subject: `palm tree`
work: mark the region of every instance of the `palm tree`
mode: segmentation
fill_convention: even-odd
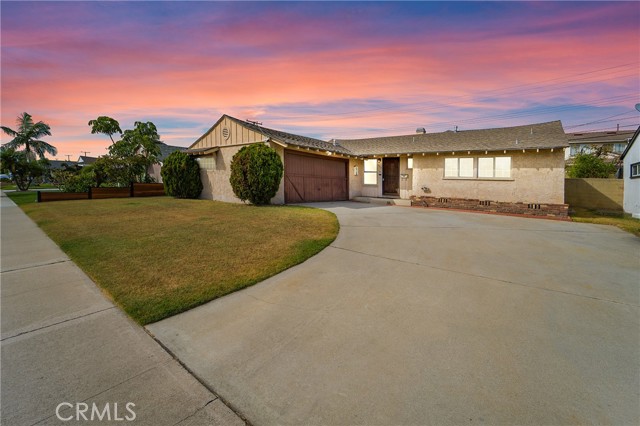
[[[25,112],[18,116],[16,121],[17,127],[17,131],[4,126],[0,126],[3,132],[14,139],[2,146],[6,148],[17,150],[24,145],[24,151],[28,158],[34,159],[36,156],[43,159],[45,152],[55,156],[58,150],[52,145],[39,139],[44,136],[51,136],[50,126],[41,121],[34,123],[31,115]]]

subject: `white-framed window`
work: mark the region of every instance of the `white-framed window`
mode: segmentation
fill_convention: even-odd
[[[494,177],[499,178],[511,178],[511,157],[495,157],[495,168]]]
[[[202,156],[200,157],[196,157],[196,160],[199,164],[201,170],[215,170],[215,157],[213,156]]]
[[[445,158],[445,177],[460,178],[474,178],[474,158],[469,158],[465,157],[463,158]]]
[[[364,185],[377,185],[377,176],[378,172],[377,167],[377,159],[364,159]]]
[[[460,157],[458,158],[445,158],[445,178],[477,178],[481,179],[502,178],[511,178],[511,157],[480,157],[476,158],[468,157]]]
[[[490,178],[494,177],[495,158],[491,157],[483,157],[478,159],[478,178]]]
[[[636,163],[634,163],[630,165],[630,178],[640,178],[640,162]]]

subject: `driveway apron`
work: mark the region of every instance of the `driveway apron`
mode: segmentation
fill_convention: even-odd
[[[612,227],[546,220],[362,204],[345,202],[315,204],[337,214],[341,227],[339,236],[329,248],[307,261],[261,283],[147,327],[168,348],[223,399],[255,425],[289,424],[370,425],[409,424],[640,424],[640,316],[640,239]]]

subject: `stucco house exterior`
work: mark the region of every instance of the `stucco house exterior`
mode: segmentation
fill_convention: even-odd
[[[209,130],[192,144],[187,151],[200,163],[204,189],[201,197],[221,201],[238,202],[229,183],[231,158],[245,145],[256,143],[267,144],[277,151],[284,163],[284,178],[276,195],[271,201],[275,204],[343,200],[359,197],[386,197],[390,199],[421,200],[431,197],[448,200],[455,205],[455,200],[471,199],[487,203],[494,202],[531,205],[539,211],[548,205],[564,205],[564,148],[568,147],[567,138],[560,121],[504,128],[434,133],[418,133],[411,135],[361,139],[335,139],[324,141],[267,128],[260,125],[223,115]]]
[[[632,214],[632,217],[640,219],[640,142],[638,142],[640,131],[640,126],[635,132],[621,157],[623,164],[624,193],[623,198],[623,207],[625,212]]]

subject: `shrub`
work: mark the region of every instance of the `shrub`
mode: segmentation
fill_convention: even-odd
[[[198,198],[202,192],[203,186],[201,181],[199,164],[192,156],[180,151],[175,151],[168,156],[165,160],[161,170],[161,174],[165,188],[165,192],[169,195],[178,198]]]
[[[283,173],[283,165],[279,155],[271,148],[262,144],[254,144],[241,148],[234,156],[230,165],[231,171],[230,182],[235,195],[242,201],[250,201],[252,204],[259,205],[269,204],[272,197],[274,197],[279,187]]]
[[[568,177],[573,178],[609,178],[617,169],[616,165],[605,161],[601,158],[595,155],[591,154],[580,153],[575,156],[573,163],[567,170]]]
[[[46,166],[49,161],[45,159],[37,160],[31,159],[24,151],[18,151],[11,148],[0,150],[0,171],[4,173],[10,173],[13,181],[21,192],[28,190],[33,181],[43,176],[46,171]]]

